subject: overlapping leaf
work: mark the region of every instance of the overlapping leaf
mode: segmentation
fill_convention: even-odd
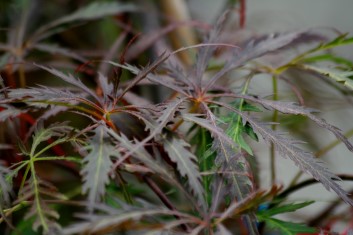
[[[344,143],[349,150],[353,152],[353,146],[343,134],[340,129],[328,123],[323,119],[313,115],[313,112],[319,112],[316,110],[297,105],[296,103],[292,102],[275,101],[262,99],[256,99],[252,97],[244,97],[247,99],[261,104],[267,108],[275,109],[282,113],[289,114],[301,115],[305,116],[309,118],[321,127],[326,129],[330,131],[339,139]]]
[[[163,145],[168,154],[170,159],[177,164],[177,169],[181,176],[187,177],[187,180],[190,190],[194,192],[198,199],[198,201],[205,210],[206,208],[206,204],[204,196],[204,190],[201,183],[201,177],[199,169],[197,163],[197,157],[186,148],[190,146],[183,140],[175,138],[177,137],[168,136],[163,139]]]
[[[84,148],[90,152],[83,160],[84,166],[81,172],[83,179],[84,183],[82,187],[82,193],[88,193],[89,210],[92,210],[95,203],[101,200],[105,193],[105,188],[109,181],[109,174],[112,168],[113,164],[111,158],[112,156],[118,157],[119,152],[114,148],[114,146],[107,141],[107,136],[104,128],[100,124],[94,131],[94,136],[89,140],[88,145]]]
[[[98,215],[93,218],[87,218],[89,221],[80,222],[63,229],[63,234],[68,235],[72,234],[85,233],[100,233],[110,231],[115,231],[120,228],[125,230],[127,225],[129,227],[129,231],[133,231],[138,230],[138,226],[134,223],[130,223],[131,228],[128,223],[124,223],[130,221],[135,221],[137,224],[142,223],[143,218],[156,218],[156,216],[161,215],[165,216],[180,215],[178,212],[165,209],[154,208],[150,209],[143,209],[131,208],[128,210],[116,210],[113,214],[109,215]],[[158,230],[164,230],[164,226],[161,226],[157,221],[156,224],[160,229],[153,228],[147,230],[151,230],[151,232],[158,232]]]
[[[304,42],[306,41],[301,39],[311,37],[316,38],[320,38],[319,35],[309,30],[305,31],[301,31],[276,34],[272,34],[262,37],[258,39],[250,40],[240,52],[236,51],[233,59],[227,62],[225,66],[215,74],[212,78],[208,83],[205,89],[206,91],[213,86],[217,80],[230,71],[237,68],[242,66],[249,61],[278,50],[291,45],[293,43]]]
[[[242,153],[236,147],[236,143],[234,143],[216,123],[216,117],[208,107],[205,107],[207,114],[207,119],[200,118],[195,115],[187,114],[183,114],[182,116],[184,120],[192,121],[201,127],[205,128],[210,131],[214,139],[212,149],[217,155],[215,160],[216,166],[226,173],[225,173],[220,180],[217,176],[214,182],[218,184],[212,186],[213,190],[213,198],[212,211],[215,211],[222,196],[224,196],[224,189],[230,194],[231,198],[234,198],[239,201],[247,197],[252,192],[252,183],[249,177],[249,170],[247,167],[247,162]],[[248,228],[249,234],[258,234],[255,218],[253,213],[249,213],[242,216]],[[228,181],[226,185],[224,185],[224,181]]]
[[[212,101],[216,104],[224,107],[229,110],[237,113],[242,116],[243,119],[250,123],[254,130],[256,132],[261,135],[268,144],[273,144],[277,152],[283,156],[291,159],[302,171],[311,175],[317,180],[322,183],[324,187],[328,190],[332,190],[339,196],[347,203],[353,206],[353,201],[347,196],[347,192],[334,180],[339,180],[341,179],[327,169],[322,162],[317,159],[310,153],[298,147],[298,144],[302,143],[302,141],[298,141],[287,138],[281,134],[274,131],[268,128],[266,124],[256,121],[244,113],[242,113],[235,109],[231,106],[227,104],[220,102]]]
[[[58,70],[53,68],[49,68],[41,65],[35,65],[42,69],[47,71],[52,74],[69,83],[81,89],[85,92],[91,96],[95,98],[96,101],[101,102],[101,99],[89,88],[79,79],[75,78],[70,74],[66,74]]]
[[[0,111],[0,122],[3,122],[9,119],[9,118],[13,118],[16,117],[22,113],[24,113],[28,111],[26,110],[22,110],[18,109],[13,106],[7,105],[2,105],[1,107],[0,105],[0,109],[3,109],[1,110]]]
[[[43,230],[43,233],[48,235],[57,233],[60,231],[61,227],[57,222],[59,215],[57,211],[51,208],[49,204],[44,200],[43,201],[44,197],[49,197],[53,199],[64,200],[67,198],[58,192],[54,186],[42,180],[37,176],[35,171],[33,167],[31,167],[32,176],[29,180],[27,185],[20,191],[20,196],[17,201],[25,201],[31,199],[33,196],[33,203],[25,217],[27,219],[35,217],[32,227],[34,231],[38,231],[41,226]]]
[[[159,162],[154,159],[145,149],[143,144],[141,148],[141,142],[140,142],[136,140],[133,142],[130,140],[125,136],[124,135],[115,133],[113,130],[106,128],[106,132],[114,138],[118,143],[118,145],[126,149],[126,151],[132,152],[132,157],[137,160],[143,163],[155,173],[156,173],[164,179],[175,184],[175,185],[179,185],[173,176],[166,168],[166,167]],[[118,163],[123,162],[124,158],[123,156],[121,159],[118,159]]]
[[[335,180],[341,180],[336,175],[331,172],[317,159],[310,153],[302,149],[297,146],[298,142],[285,137],[282,135],[266,127],[266,125],[255,121],[247,117],[247,121],[249,121],[256,132],[258,132],[268,143],[272,143],[277,151],[283,156],[290,158],[302,171],[307,173],[313,176],[316,180],[320,181],[327,190],[333,190],[339,196],[347,203],[353,206],[353,202],[347,195],[347,194]]]

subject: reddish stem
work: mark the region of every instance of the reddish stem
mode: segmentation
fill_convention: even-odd
[[[242,30],[245,26],[246,18],[246,0],[240,0],[239,18],[240,23],[240,27]]]

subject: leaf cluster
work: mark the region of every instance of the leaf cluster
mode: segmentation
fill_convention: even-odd
[[[353,201],[340,184],[341,178],[333,173],[323,161],[303,147],[303,141],[279,130],[280,122],[277,116],[303,116],[321,128],[330,132],[353,153],[353,146],[345,133],[319,116],[317,110],[293,101],[286,101],[250,92],[253,81],[258,75],[271,75],[274,81],[281,80],[291,69],[314,74],[343,91],[347,96],[352,94],[352,63],[327,52],[328,49],[352,43],[353,39],[343,34],[330,41],[312,29],[252,37],[238,45],[223,43],[220,39],[230,12],[224,13],[204,37],[201,43],[180,48],[166,47],[164,52],[155,54],[144,66],[138,66],[138,61],[124,61],[133,53],[129,48],[138,50],[142,59],[145,55],[144,50],[152,45],[151,35],[144,35],[146,42],[129,40],[119,59],[111,55],[124,40],[128,32],[122,30],[108,52],[90,65],[90,60],[68,49],[46,43],[49,39],[75,26],[105,17],[140,10],[138,6],[126,3],[106,2],[94,2],[70,14],[39,26],[31,33],[27,33],[27,21],[35,9],[25,4],[18,26],[9,30],[8,42],[0,44],[3,78],[0,78],[0,152],[0,205],[2,225],[15,233],[31,230],[37,234],[126,234],[242,234],[264,234],[263,226],[270,230],[278,230],[284,234],[313,233],[318,230],[304,224],[285,221],[274,216],[295,211],[314,203],[283,203],[289,198],[287,192],[297,184],[284,187],[274,184],[267,189],[262,189],[256,160],[263,155],[256,150],[262,140],[279,155],[289,159],[302,171],[333,192],[351,208]],[[286,63],[276,67],[266,65],[262,58],[310,43],[317,43],[313,48],[294,56]],[[52,64],[31,58],[35,50],[58,54],[70,60],[65,71]],[[168,94],[166,98],[151,100],[139,91],[152,86]],[[54,83],[28,84],[31,69],[38,71],[45,78],[50,78]],[[193,67],[177,56],[185,52],[196,53]],[[290,81],[284,79],[297,95],[297,100],[302,101],[301,93]],[[319,64],[323,61],[333,63],[335,68]],[[164,29],[159,31],[160,38],[169,31]],[[225,49],[222,57],[216,58],[221,48]],[[266,119],[269,113],[275,117],[270,121]],[[81,72],[81,68],[88,68],[91,72]],[[212,65],[217,59],[217,69]],[[262,205],[270,205],[263,210]]]

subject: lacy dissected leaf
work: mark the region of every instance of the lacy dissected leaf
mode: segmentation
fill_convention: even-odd
[[[32,176],[27,183],[27,185],[19,192],[19,196],[18,201],[24,201],[29,200],[33,198],[33,203],[26,215],[25,219],[35,218],[34,222],[32,227],[34,231],[38,231],[41,226],[43,230],[43,234],[56,234],[61,229],[60,225],[56,222],[59,218],[59,215],[56,210],[52,209],[44,199],[49,197],[50,198],[58,200],[64,200],[67,198],[65,196],[59,193],[55,187],[47,182],[43,181],[37,176],[35,172],[34,167],[31,167]]]
[[[170,159],[177,164],[177,169],[181,176],[187,177],[187,181],[189,185],[190,190],[193,191],[202,207],[206,210],[206,204],[204,196],[204,190],[201,183],[201,177],[197,162],[197,157],[186,148],[190,146],[183,140],[172,136],[168,136],[163,139],[163,145]]]
[[[99,102],[101,101],[99,97],[96,95],[94,91],[93,91],[89,88],[79,79],[74,78],[71,74],[66,74],[60,71],[53,68],[49,68],[44,66],[39,65],[35,65],[38,67],[43,69],[65,81],[81,89],[85,92],[91,96],[95,98],[95,100]]]
[[[113,65],[127,70],[131,72],[136,75],[142,74],[143,76],[140,75],[139,80],[137,78],[136,81],[138,82],[144,78],[146,77],[149,80],[154,83],[162,85],[165,87],[169,88],[178,92],[181,94],[187,95],[187,93],[178,85],[166,76],[159,76],[155,75],[150,71],[152,70],[146,70],[148,71],[143,73],[143,71],[147,69],[145,69],[141,70],[135,66],[129,65],[130,64],[123,65],[109,61],[108,63]],[[129,90],[132,86],[132,85],[128,86],[130,87]],[[125,89],[125,93],[128,89]],[[136,82],[133,84],[136,85]]]
[[[216,152],[217,155],[215,163],[224,174],[222,174],[223,182],[214,181],[217,185],[213,185],[213,203],[212,208],[216,208],[217,202],[223,198],[220,197],[224,194],[223,189],[228,193],[225,194],[230,194],[230,198],[240,201],[243,200],[252,193],[253,189],[253,185],[250,178],[251,172],[244,154],[238,150],[226,143],[219,139],[215,139],[213,143],[212,149]],[[246,214],[242,215],[244,221],[248,229],[248,234],[258,234],[256,220],[254,213],[251,212]]]
[[[72,130],[72,128],[71,127],[67,125],[67,121],[66,123],[54,123],[48,127],[44,128],[41,123],[37,126],[33,135],[33,141],[31,146],[30,155],[31,157],[35,157],[35,153],[39,144],[53,137],[62,137],[58,139],[58,143],[60,142],[64,142],[67,140],[63,136]]]
[[[299,68],[307,71],[315,73],[319,75],[327,77],[332,79],[339,83],[343,83],[342,84],[350,89],[353,89],[353,71],[342,71],[326,68],[321,68],[310,65],[300,65]]]
[[[203,118],[200,117],[202,116],[195,114],[182,114],[182,118],[186,121],[192,122],[210,131],[211,135],[220,139],[229,145],[234,146],[235,144],[226,134],[223,130],[222,128],[218,127],[214,120],[210,120]]]
[[[9,119],[9,118],[13,118],[16,117],[21,114],[27,112],[27,110],[23,110],[15,108],[14,106],[8,105],[3,105],[1,106],[0,107],[0,122],[3,122]]]
[[[148,141],[152,140],[152,139],[160,134],[162,130],[174,116],[175,112],[177,112],[180,107],[182,104],[186,99],[187,98],[180,98],[182,99],[177,99],[169,103],[165,104],[159,107],[163,109],[157,114],[160,114],[159,118],[155,121],[147,117],[144,117],[144,115],[136,113],[137,112],[129,112],[130,114],[135,115],[140,119],[143,120],[146,125],[146,129],[149,129],[151,133],[141,142],[137,142],[139,143],[134,146],[134,148],[128,148],[129,151],[122,157],[123,159],[127,157],[132,154],[140,148],[143,148]]]
[[[51,117],[56,115],[61,112],[67,111],[70,108],[63,106],[53,106],[48,109],[49,110],[44,111],[42,115],[38,117],[32,125],[27,132],[25,139],[26,140],[30,137],[37,127],[38,123],[41,123]]]
[[[154,219],[159,216],[171,216],[176,214],[179,215],[180,213],[172,211],[165,209],[141,209],[131,208],[128,210],[119,210],[115,212],[110,215],[99,215],[86,219],[92,221],[86,221],[77,223],[63,229],[63,235],[92,233],[97,234],[116,231],[120,229],[124,230],[128,228],[129,231],[135,231],[140,229],[137,229],[145,224],[146,228],[146,231],[156,231],[156,227],[152,226],[150,230],[142,220],[149,217]],[[154,222],[159,226],[160,230],[164,229],[163,225],[161,226],[158,222]],[[125,223],[129,221],[133,223]]]
[[[188,92],[196,90],[196,85],[194,81],[186,74],[182,67],[175,65],[172,63],[167,63],[164,67],[167,71],[168,77],[174,81],[174,85],[177,85],[180,89],[187,90]],[[167,78],[166,76],[162,76],[163,78]]]
[[[103,196],[104,197],[106,184],[109,182],[109,174],[112,168],[112,162],[111,157],[113,156],[118,157],[119,152],[115,149],[113,145],[109,143],[104,127],[100,125],[94,130],[94,136],[88,141],[88,145],[84,148],[90,153],[83,159],[84,168],[80,171],[83,178],[84,183],[82,187],[82,193],[88,193],[89,210],[92,210],[95,203],[100,201]]]
[[[200,86],[203,75],[203,74],[206,70],[209,61],[213,53],[216,49],[216,47],[208,46],[204,47],[201,47],[199,53],[197,54],[197,58],[195,68],[195,73],[196,71],[195,77],[199,84]],[[225,13],[220,16],[216,24],[210,32],[207,39],[203,42],[206,43],[216,43],[219,38],[219,36],[222,30],[225,25],[225,21],[229,12],[227,10]]]
[[[144,67],[143,69],[139,70],[134,69],[136,76],[129,84],[124,90],[120,96],[121,97],[128,91],[142,80],[148,76],[148,75],[153,73],[163,62],[169,58],[170,54],[162,53],[157,59],[150,64]],[[120,65],[118,64],[113,64],[118,66]],[[134,67],[126,66],[128,67],[132,68]]]
[[[12,188],[8,181],[7,182],[6,177],[10,172],[10,170],[0,164],[0,209],[4,207],[2,206],[9,204],[10,202],[10,198],[12,190]]]
[[[70,104],[74,104],[78,102],[78,100],[86,98],[83,94],[78,92],[74,93],[65,88],[65,89],[56,88],[39,86],[40,87],[35,87],[26,89],[22,88],[10,89],[8,91],[8,97],[0,100],[0,103],[7,103],[23,101],[23,102],[27,102],[28,105],[35,105],[35,103],[42,104],[40,107],[47,107],[46,102],[49,101],[57,101],[66,102]]]
[[[249,97],[247,99],[254,101],[261,104],[265,107],[268,108],[275,109],[282,113],[289,114],[301,115],[305,116],[309,118],[320,126],[330,131],[347,146],[348,149],[353,152],[353,146],[343,134],[340,129],[328,123],[323,119],[316,116],[311,113],[316,112],[318,111],[316,110],[297,105],[296,103],[292,102],[274,101],[261,99],[257,99]]]
[[[302,171],[313,176],[316,180],[322,183],[324,187],[328,190],[332,190],[348,204],[353,205],[353,201],[347,196],[347,192],[345,192],[339,184],[334,181],[341,179],[331,172],[325,167],[323,163],[316,158],[310,153],[298,147],[298,144],[303,142],[302,141],[298,141],[287,138],[281,134],[272,130],[268,128],[266,124],[256,121],[244,113],[240,112],[229,105],[221,102],[213,101],[212,103],[222,106],[226,108],[231,111],[235,112],[242,116],[243,119],[250,123],[254,130],[256,132],[260,134],[268,144],[273,144],[277,152],[283,156],[287,157],[293,161]]]
[[[118,145],[126,149],[126,151],[132,152],[132,157],[136,160],[142,162],[146,167],[150,168],[153,172],[157,174],[163,179],[175,184],[175,185],[179,185],[172,174],[168,171],[164,165],[154,159],[151,155],[151,154],[146,151],[144,147],[141,147],[141,142],[140,142],[136,140],[133,142],[130,140],[125,136],[124,135],[115,133],[113,130],[106,128],[107,133],[110,135],[117,141]],[[119,163],[125,160],[123,155],[123,157],[117,161]]]
[[[109,82],[107,77],[100,73],[99,72],[98,81],[100,86],[103,92],[104,103],[107,104],[110,99],[110,97],[114,97],[115,95],[113,94],[114,90],[114,84]]]
[[[246,151],[251,155],[253,155],[252,148],[248,145],[243,136],[244,133],[248,134],[251,138],[257,140],[257,136],[256,135],[253,131],[251,126],[247,123],[243,123],[242,117],[235,113],[230,113],[227,117],[223,118],[226,123],[228,123],[228,127],[226,131],[227,135],[231,137],[233,141],[239,145],[239,147],[240,147]],[[243,111],[258,111],[260,110],[256,107],[249,104],[247,104],[243,99],[237,104],[236,105],[238,110]]]
[[[255,121],[247,117],[247,121],[251,124],[255,131],[261,135],[268,143],[272,143],[275,147],[276,151],[283,156],[290,158],[302,171],[307,173],[313,176],[316,180],[320,181],[327,190],[333,190],[339,196],[348,204],[353,205],[353,201],[347,196],[347,194],[335,180],[340,180],[336,175],[331,172],[324,166],[322,162],[317,159],[310,153],[298,147],[297,144],[301,142],[295,141],[285,137],[282,135],[266,127],[266,125]],[[243,117],[245,116],[243,113]]]
[[[214,139],[212,147],[212,150],[216,152],[216,161],[215,159],[216,166],[226,173],[221,178],[216,177],[213,183],[217,183],[217,185],[213,185],[213,199],[212,210],[215,211],[218,206],[219,201],[224,194],[224,190],[230,193],[231,197],[238,201],[243,200],[252,192],[252,183],[249,179],[249,170],[247,162],[242,153],[238,149],[235,144],[224,132],[219,126],[218,128],[216,121],[217,119],[210,109],[205,105],[205,110],[207,114],[207,120],[199,118],[194,115],[183,115],[183,117],[186,121],[189,117],[189,120],[194,122],[200,126],[209,130],[212,134]],[[255,217],[253,213],[251,212],[242,216],[250,234],[258,234]]]
[[[170,122],[174,117],[176,112],[181,110],[182,108],[181,106],[185,101],[187,99],[183,98],[179,98],[181,99],[176,99],[172,101],[165,104],[160,105],[161,111],[157,112],[158,118],[156,121],[158,125],[159,126],[152,128],[154,129],[150,131],[153,133],[160,134],[160,133],[164,127],[166,127],[169,121]]]
[[[220,167],[224,173],[223,177],[230,183],[229,188],[229,193],[238,200],[242,199],[252,191],[252,182],[250,178],[251,172],[247,162],[245,154],[223,142],[216,138],[213,143],[212,149],[216,152],[217,156],[215,162],[218,167]]]
[[[257,58],[269,53],[274,52],[285,47],[289,46],[293,43],[297,44],[299,41],[306,42],[300,39],[313,36],[318,34],[308,31],[297,31],[295,32],[282,33],[276,34],[272,34],[256,39],[250,40],[240,52],[236,51],[234,58],[227,62],[225,66],[221,70],[215,74],[206,86],[206,90],[213,86],[218,79],[230,71],[234,69],[242,66],[249,61]]]

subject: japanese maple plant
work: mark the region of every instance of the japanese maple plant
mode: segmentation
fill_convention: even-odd
[[[329,233],[330,228],[320,221],[291,222],[276,216],[305,208],[316,201],[291,201],[287,198],[297,190],[316,183],[335,193],[340,200],[331,204],[331,211],[341,202],[346,204],[346,214],[350,212],[353,201],[340,184],[340,180],[351,181],[353,177],[351,173],[336,175],[318,158],[341,142],[352,153],[353,147],[348,139],[353,133],[349,131],[345,133],[320,117],[317,107],[308,107],[306,98],[315,99],[304,94],[305,88],[300,78],[307,77],[313,80],[311,84],[325,84],[327,88],[335,91],[336,99],[349,100],[353,93],[352,62],[333,53],[330,49],[352,43],[353,39],[345,34],[328,35],[315,29],[249,36],[238,42],[226,41],[223,33],[233,21],[230,16],[239,13],[230,7],[213,26],[193,21],[171,23],[151,33],[138,34],[139,29],[135,21],[144,10],[130,3],[94,2],[64,16],[45,23],[37,21],[35,28],[29,24],[31,13],[35,8],[30,1],[24,1],[20,17],[12,18],[6,31],[7,36],[0,45],[1,54],[0,105],[0,218],[2,234],[268,234]],[[62,37],[77,33],[71,27],[89,27],[88,37],[95,38],[93,22],[108,17],[120,31],[104,52],[96,55],[65,47]],[[300,139],[286,123],[289,119],[297,127],[313,124],[334,135],[337,140],[321,149],[315,149],[308,138]],[[170,43],[167,33],[182,27],[192,28],[199,25],[198,43],[177,48]],[[299,181],[301,172],[287,185],[281,184],[275,163],[279,157],[288,158],[299,171],[309,175],[310,179]],[[258,164],[258,158],[269,155],[269,170]],[[264,170],[269,172],[271,185],[266,187],[260,175]],[[244,26],[244,0],[240,6],[240,23]],[[258,92],[264,83],[272,85],[271,91]],[[164,40],[157,50],[149,50],[157,40]],[[270,60],[292,51],[278,63]],[[282,99],[281,88],[289,88],[289,95]],[[342,222],[346,222],[347,232],[352,221],[341,216]],[[157,17],[150,12],[149,18]],[[353,127],[346,123],[348,129]]]

